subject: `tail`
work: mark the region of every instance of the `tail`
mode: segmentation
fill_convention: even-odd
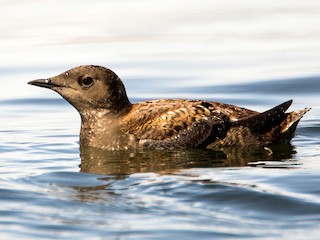
[[[289,143],[292,138],[294,137],[296,128],[299,122],[304,115],[304,114],[308,112],[312,108],[305,108],[305,109],[288,113],[286,117],[281,123],[280,125],[272,129],[266,136],[267,136],[276,143]]]
[[[251,132],[258,136],[261,140],[263,144],[264,141],[266,144],[290,142],[290,141],[294,136],[295,131],[298,124],[303,115],[308,112],[311,108],[306,108],[303,110],[286,113],[286,111],[292,103],[292,99],[279,105],[265,112],[256,114],[256,115],[245,117],[231,123],[231,126],[238,127],[236,126],[241,126],[249,128]]]

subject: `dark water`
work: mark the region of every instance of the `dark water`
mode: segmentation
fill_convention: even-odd
[[[320,34],[318,24],[320,20],[320,2],[315,0],[254,1],[250,0],[202,1],[147,1],[113,0],[75,3],[71,1],[17,1],[1,2],[0,27],[0,113],[0,239],[206,239],[319,239],[320,233],[320,57]],[[85,150],[79,152],[78,139],[80,120],[76,111],[55,93],[25,84],[30,80],[52,76],[80,64],[98,64],[113,68],[124,81],[130,98],[134,102],[158,98],[188,98],[221,101],[263,111],[290,99],[294,100],[291,109],[313,108],[301,121],[291,145],[275,146],[271,155],[265,150],[246,149],[242,151],[231,150],[223,152],[204,150],[174,151],[123,151],[113,152]]]

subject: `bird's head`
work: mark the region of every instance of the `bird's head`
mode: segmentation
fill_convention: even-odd
[[[118,112],[131,105],[127,97],[124,86],[120,78],[111,70],[101,66],[85,65],[76,67],[54,77],[30,81],[28,84],[51,89],[57,92],[78,110],[80,113],[87,109],[106,109]]]

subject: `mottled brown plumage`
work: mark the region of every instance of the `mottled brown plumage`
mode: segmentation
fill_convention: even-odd
[[[206,148],[220,149],[226,147],[265,146],[277,143],[289,142],[293,137],[298,122],[309,109],[305,109],[297,112],[285,113],[293,101],[286,102],[268,111],[261,113],[247,109],[227,104],[197,100],[157,100],[133,104],[129,103],[123,83],[117,75],[110,70],[100,66],[87,65],[76,67],[53,78],[30,81],[29,84],[49,88],[57,92],[75,107],[79,111],[81,118],[80,146],[87,146],[110,150],[117,149],[143,148],[160,149],[173,149]]]

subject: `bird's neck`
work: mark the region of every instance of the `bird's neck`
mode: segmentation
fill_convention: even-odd
[[[104,109],[93,109],[89,110],[80,112],[81,118],[80,146],[87,146],[101,148],[111,148],[106,146],[111,146],[118,139],[116,139],[119,134],[120,129],[119,128],[119,119],[121,118],[120,114],[116,114],[110,110]]]

